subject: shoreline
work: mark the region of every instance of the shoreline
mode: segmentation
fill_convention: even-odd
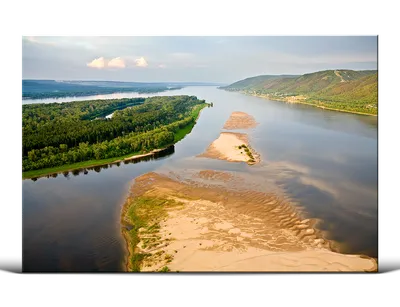
[[[301,104],[319,108],[324,110],[328,110],[353,114],[357,114],[360,115],[377,117],[378,115],[376,114],[366,113],[341,109],[337,109],[328,107],[321,106],[305,102],[297,101],[289,101],[284,99],[274,98],[269,97],[266,95],[259,95],[247,93],[240,91],[236,91],[242,94],[251,96],[270,100],[284,102],[294,104]]]
[[[325,239],[322,232],[317,228],[317,221],[306,217],[291,203],[282,199],[275,194],[258,192],[250,190],[239,190],[233,191],[220,185],[196,184],[181,181],[156,173],[152,172],[136,177],[121,213],[121,223],[123,235],[128,245],[128,254],[126,258],[126,271],[187,272],[208,272],[212,271],[247,272],[283,272],[320,272],[325,271],[376,272],[378,268],[377,259],[364,255],[341,254],[335,247],[335,242]],[[230,176],[227,172],[216,172],[218,176]]]
[[[132,155],[133,153],[125,156],[106,159],[98,160],[98,163],[90,163],[87,165],[76,167],[70,167],[75,164],[65,165],[65,169],[64,166],[58,166],[63,169],[55,171],[47,171],[42,174],[29,176],[29,175],[23,177],[23,180],[29,179],[40,178],[51,176],[57,174],[61,174],[65,172],[72,172],[77,170],[80,171],[84,171],[85,169],[104,166],[109,165],[114,165],[121,162],[130,161],[138,159],[149,156],[152,156],[156,154],[167,150],[174,146],[174,143],[168,146],[161,149],[155,149],[150,152],[141,154]],[[90,160],[86,162],[94,161]],[[83,161],[82,164],[87,161]],[[41,169],[44,171],[47,169]],[[37,171],[42,171],[40,170],[34,170]],[[22,175],[24,176],[24,171]]]

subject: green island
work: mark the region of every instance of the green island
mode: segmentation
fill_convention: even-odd
[[[341,70],[330,70],[322,71],[301,75],[265,75],[248,78],[220,88],[229,91],[238,91],[246,94],[273,100],[304,104],[330,110],[376,116],[378,112],[378,74],[376,70],[357,71],[340,69]]]
[[[63,103],[39,104],[31,104],[23,105],[23,162],[23,179],[36,177],[116,162],[139,155],[151,154],[156,150],[165,148],[179,141],[192,130],[201,110],[205,107],[210,105],[194,96],[163,96],[159,97],[82,101]],[[111,118],[106,117],[113,113]]]

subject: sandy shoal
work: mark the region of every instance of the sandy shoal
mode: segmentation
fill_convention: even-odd
[[[244,144],[244,145],[248,146],[254,157],[256,162],[259,162],[259,157],[257,153],[249,146],[248,135],[241,133],[225,132],[221,132],[219,136],[216,140],[211,143],[204,153],[200,154],[199,157],[204,157],[216,159],[225,160],[233,162],[248,162],[250,158],[246,153],[244,149],[239,149],[238,147]]]
[[[256,121],[255,121],[254,117],[244,112],[235,111],[237,112],[233,112],[229,118],[225,123],[223,127],[223,129],[229,129],[227,130],[238,129],[244,129],[253,128],[258,125]]]
[[[182,205],[168,210],[167,217],[160,221],[157,246],[144,249],[141,241],[137,246],[141,252],[152,254],[142,262],[142,271],[156,271],[166,266],[172,271],[317,271],[377,271],[377,264],[375,260],[366,256],[340,254],[335,252],[330,242],[324,239],[312,220],[301,218],[294,206],[272,194],[253,191],[234,191],[216,186],[203,186],[199,184],[194,185],[177,181],[156,173],[148,173],[137,178],[132,188],[133,197],[142,197],[172,199]]]

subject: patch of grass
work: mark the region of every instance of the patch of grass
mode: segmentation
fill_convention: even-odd
[[[156,256],[160,256],[164,253],[166,252],[162,250],[155,253]]]
[[[169,270],[168,266],[164,266],[163,268],[158,271],[161,272],[170,272],[170,268]]]
[[[172,256],[174,255],[168,254],[166,254],[164,259],[165,259],[167,263],[173,262],[172,261],[174,257]]]
[[[143,260],[147,257],[151,256],[151,254],[147,253],[134,253],[130,258],[131,265],[132,269],[132,272],[140,272],[140,266]]]
[[[124,228],[121,230],[128,234],[124,237],[127,239],[130,256],[128,266],[128,270],[133,271],[140,271],[140,267],[144,259],[153,254],[142,253],[137,246],[141,240],[140,235],[152,233],[155,236],[143,238],[143,248],[155,248],[160,244],[161,236],[156,235],[160,228],[159,222],[167,216],[166,208],[174,207],[180,204],[173,200],[170,200],[158,198],[151,198],[142,196],[131,199],[128,198],[122,218],[126,222],[133,227],[129,231]],[[144,229],[144,231],[139,233],[139,229]],[[166,256],[167,261],[170,258]]]
[[[175,132],[174,139],[174,143],[176,143],[183,139],[188,133],[190,133],[194,126],[201,110],[205,107],[206,107],[207,104],[202,104],[194,107],[191,115],[195,120],[195,121],[184,127]]]

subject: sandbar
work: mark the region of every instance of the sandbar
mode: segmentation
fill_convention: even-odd
[[[236,111],[231,114],[230,118],[226,121],[223,127],[223,129],[231,130],[234,129],[244,129],[253,128],[257,126],[257,122],[255,121],[254,117],[244,112]]]
[[[366,256],[341,254],[330,241],[325,239],[313,220],[302,216],[292,204],[271,193],[270,194],[248,190],[232,190],[219,186],[203,186],[199,183],[191,184],[172,179],[167,176],[152,172],[136,178],[131,190],[131,194],[124,206],[123,212],[128,212],[144,201],[157,201],[157,206],[152,210],[138,212],[138,217],[142,217],[149,222],[138,231],[137,245],[129,251],[141,256],[134,259],[141,259],[140,271],[202,272],[221,271],[237,272],[262,271],[275,272],[288,271],[292,272],[303,271],[377,271],[377,263],[375,259]],[[221,173],[204,172],[198,176],[210,175],[222,177]],[[163,214],[151,216],[151,212],[159,212],[161,207]],[[130,238],[125,233],[125,238]]]
[[[200,157],[204,157],[229,161],[234,162],[246,162],[249,164],[254,164],[260,161],[259,155],[250,147],[247,134],[241,133],[225,132],[221,132],[219,136],[216,140],[211,143],[204,153],[197,156]],[[244,145],[247,147],[242,147]],[[248,148],[248,151],[245,149]]]

